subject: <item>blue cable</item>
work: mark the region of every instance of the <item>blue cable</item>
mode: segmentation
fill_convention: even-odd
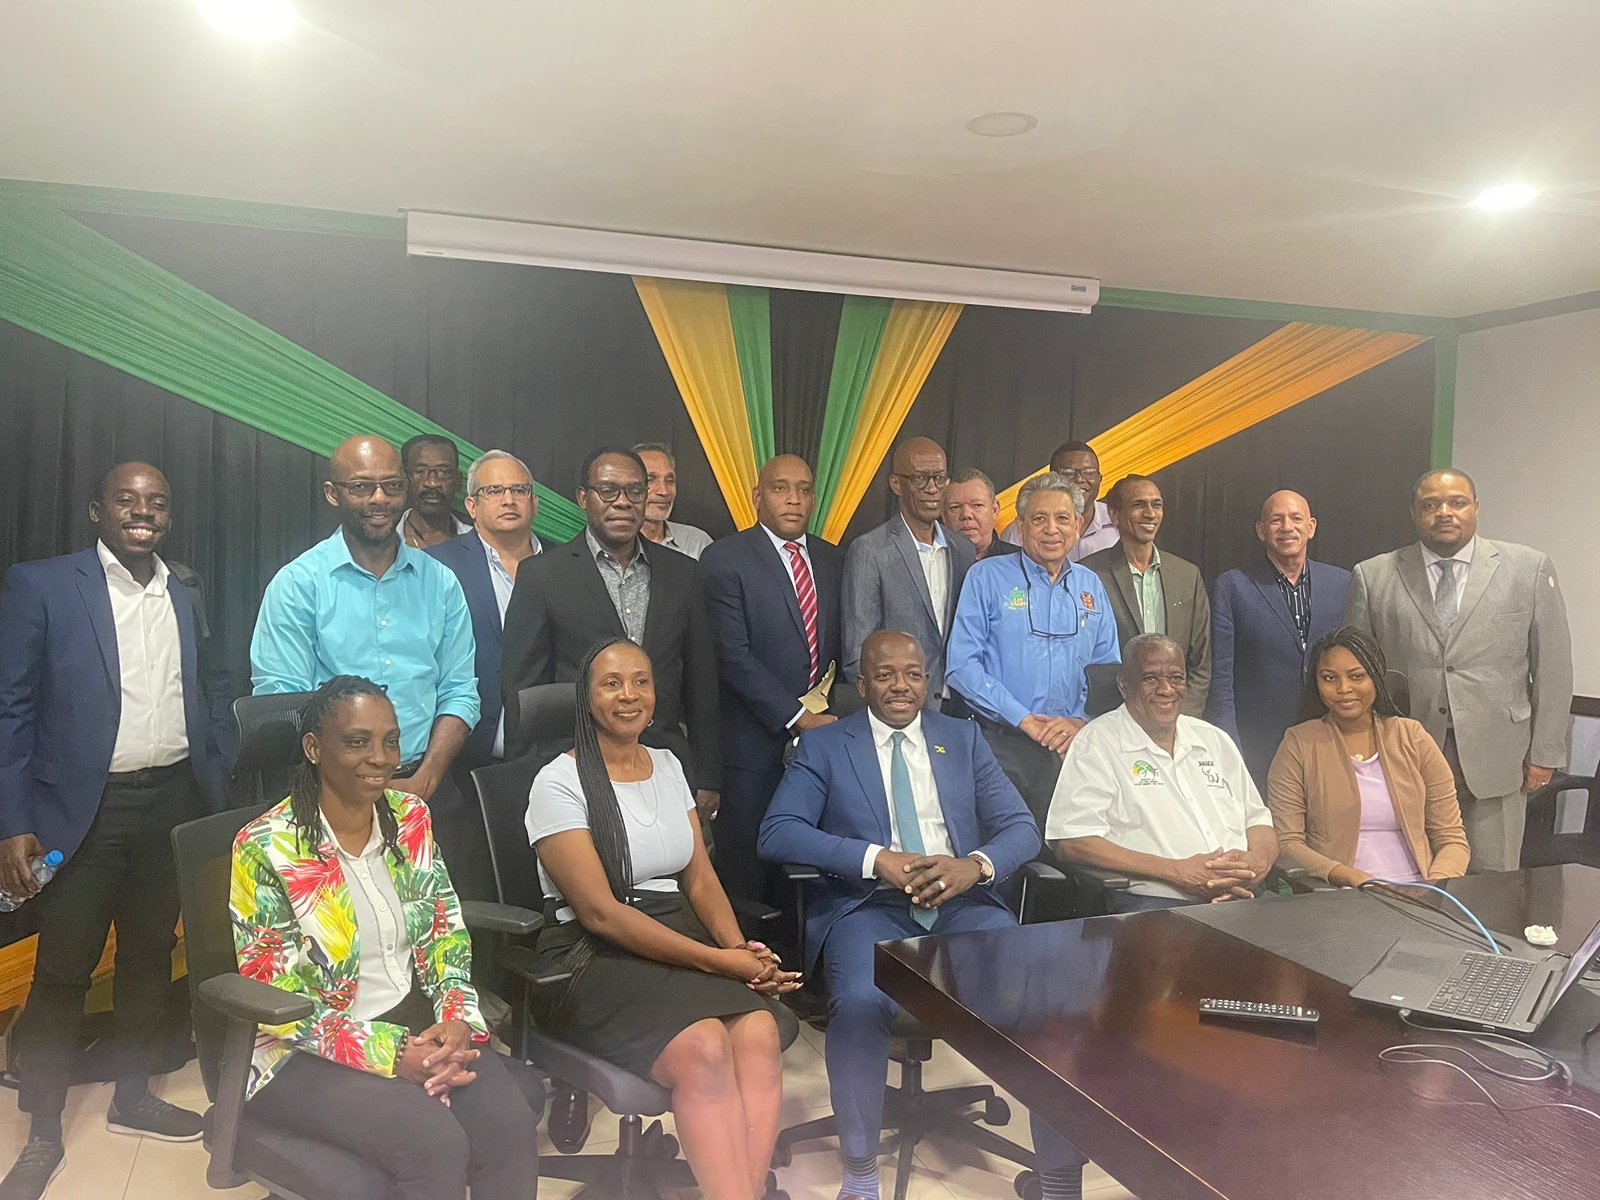
[[[1402,882],[1374,877],[1361,886],[1373,883],[1381,883],[1393,887],[1409,887],[1420,888],[1434,892],[1451,901],[1467,915],[1489,943],[1494,954],[1502,955],[1503,951],[1499,943],[1470,909],[1456,897],[1447,891],[1434,885],[1417,882]]]

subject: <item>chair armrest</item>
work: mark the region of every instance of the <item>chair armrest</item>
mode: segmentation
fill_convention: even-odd
[[[1285,881],[1293,892],[1302,893],[1339,890],[1336,886],[1312,874],[1307,867],[1300,866],[1291,867],[1275,867],[1274,872]]]
[[[821,878],[820,868],[808,865],[795,863],[783,863],[782,868],[785,878],[791,882],[805,882],[817,880]]]
[[[464,924],[469,930],[495,934],[504,934],[520,937],[540,930],[545,922],[542,914],[520,907],[496,902],[469,900],[460,904]]]
[[[1549,783],[1527,796],[1527,804],[1532,804],[1549,796],[1556,795],[1569,790],[1582,790],[1594,792],[1597,777],[1564,775],[1558,770]]]
[[[501,968],[535,986],[544,986],[569,979],[572,972],[554,959],[526,946],[513,945],[506,948],[500,958]]]
[[[770,922],[780,916],[780,910],[760,902],[740,897],[729,896],[728,899],[735,914],[742,922],[746,919],[760,923]]]
[[[1035,860],[1023,864],[1018,870],[1017,874],[1027,876],[1040,882],[1066,882],[1066,876],[1053,865]]]
[[[200,998],[213,1008],[227,1016],[258,1025],[279,1026],[305,1019],[313,1013],[313,1005],[310,999],[235,973],[227,973],[209,978],[200,983],[197,990]]]
[[[1125,874],[1079,862],[1066,861],[1064,865],[1065,874],[1070,877],[1074,876],[1106,890],[1126,890],[1132,881]]]

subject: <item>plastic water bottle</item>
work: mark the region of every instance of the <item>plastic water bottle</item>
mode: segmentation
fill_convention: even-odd
[[[30,859],[30,867],[41,888],[48,884],[64,861],[64,857],[60,851],[53,850],[43,856]],[[0,912],[14,911],[24,903],[26,898],[18,898],[0,891]]]

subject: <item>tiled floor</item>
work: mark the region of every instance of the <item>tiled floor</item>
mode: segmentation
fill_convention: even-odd
[[[259,1200],[267,1194],[254,1185],[227,1192],[212,1191],[205,1183],[206,1154],[199,1142],[179,1145],[111,1134],[103,1122],[113,1088],[109,1083],[74,1087],[64,1119],[68,1150],[65,1166],[47,1193],[48,1200],[198,1200],[219,1197]],[[932,1137],[919,1146],[908,1200],[994,1200],[1013,1196],[1012,1181],[1018,1168],[974,1150]],[[785,1052],[784,1126],[826,1113],[829,1103],[823,1054],[824,1034],[802,1024],[802,1036]],[[792,1166],[778,1173],[780,1184],[793,1200],[835,1200],[839,1182],[837,1144],[830,1141],[797,1146]],[[16,1109],[16,1092],[0,1088],[0,1174],[6,1169],[27,1140],[28,1117]],[[937,1045],[933,1060],[924,1067],[924,1084],[929,1089],[981,1081],[981,1074],[946,1045]],[[191,1062],[184,1070],[156,1081],[152,1089],[168,1101],[202,1111],[206,1102],[196,1063]],[[1131,1200],[1130,1194],[1093,1166],[1085,1178],[1085,1196],[1097,1200]],[[616,1118],[599,1110],[585,1153],[604,1152],[616,1147]],[[1014,1099],[1011,1124],[997,1132],[1029,1145],[1027,1113]],[[576,1183],[545,1179],[539,1193],[548,1200],[566,1200],[580,1189]],[[883,1195],[891,1194],[895,1158],[887,1152],[881,1160]],[[541,1131],[541,1154],[555,1155]]]

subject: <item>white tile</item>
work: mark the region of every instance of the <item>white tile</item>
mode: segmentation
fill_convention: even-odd
[[[225,1200],[261,1200],[269,1194],[253,1182],[237,1189],[213,1190],[206,1184],[205,1173],[210,1157],[201,1142],[170,1143],[152,1139],[138,1139],[138,1150],[122,1200],[208,1200],[213,1197]],[[46,1200],[56,1200],[53,1189]]]
[[[204,1084],[197,1059],[192,1059],[178,1071],[151,1078],[150,1089],[153,1094],[169,1103],[197,1112],[203,1113],[211,1102],[206,1094]]]
[[[64,1114],[63,1125],[66,1155],[62,1170],[48,1190],[48,1200],[122,1200],[141,1139],[113,1134],[106,1130],[103,1107],[101,1111]],[[14,1121],[0,1127],[0,1175],[8,1170],[27,1141],[28,1125],[25,1121]],[[109,1095],[110,1085],[102,1085]]]

